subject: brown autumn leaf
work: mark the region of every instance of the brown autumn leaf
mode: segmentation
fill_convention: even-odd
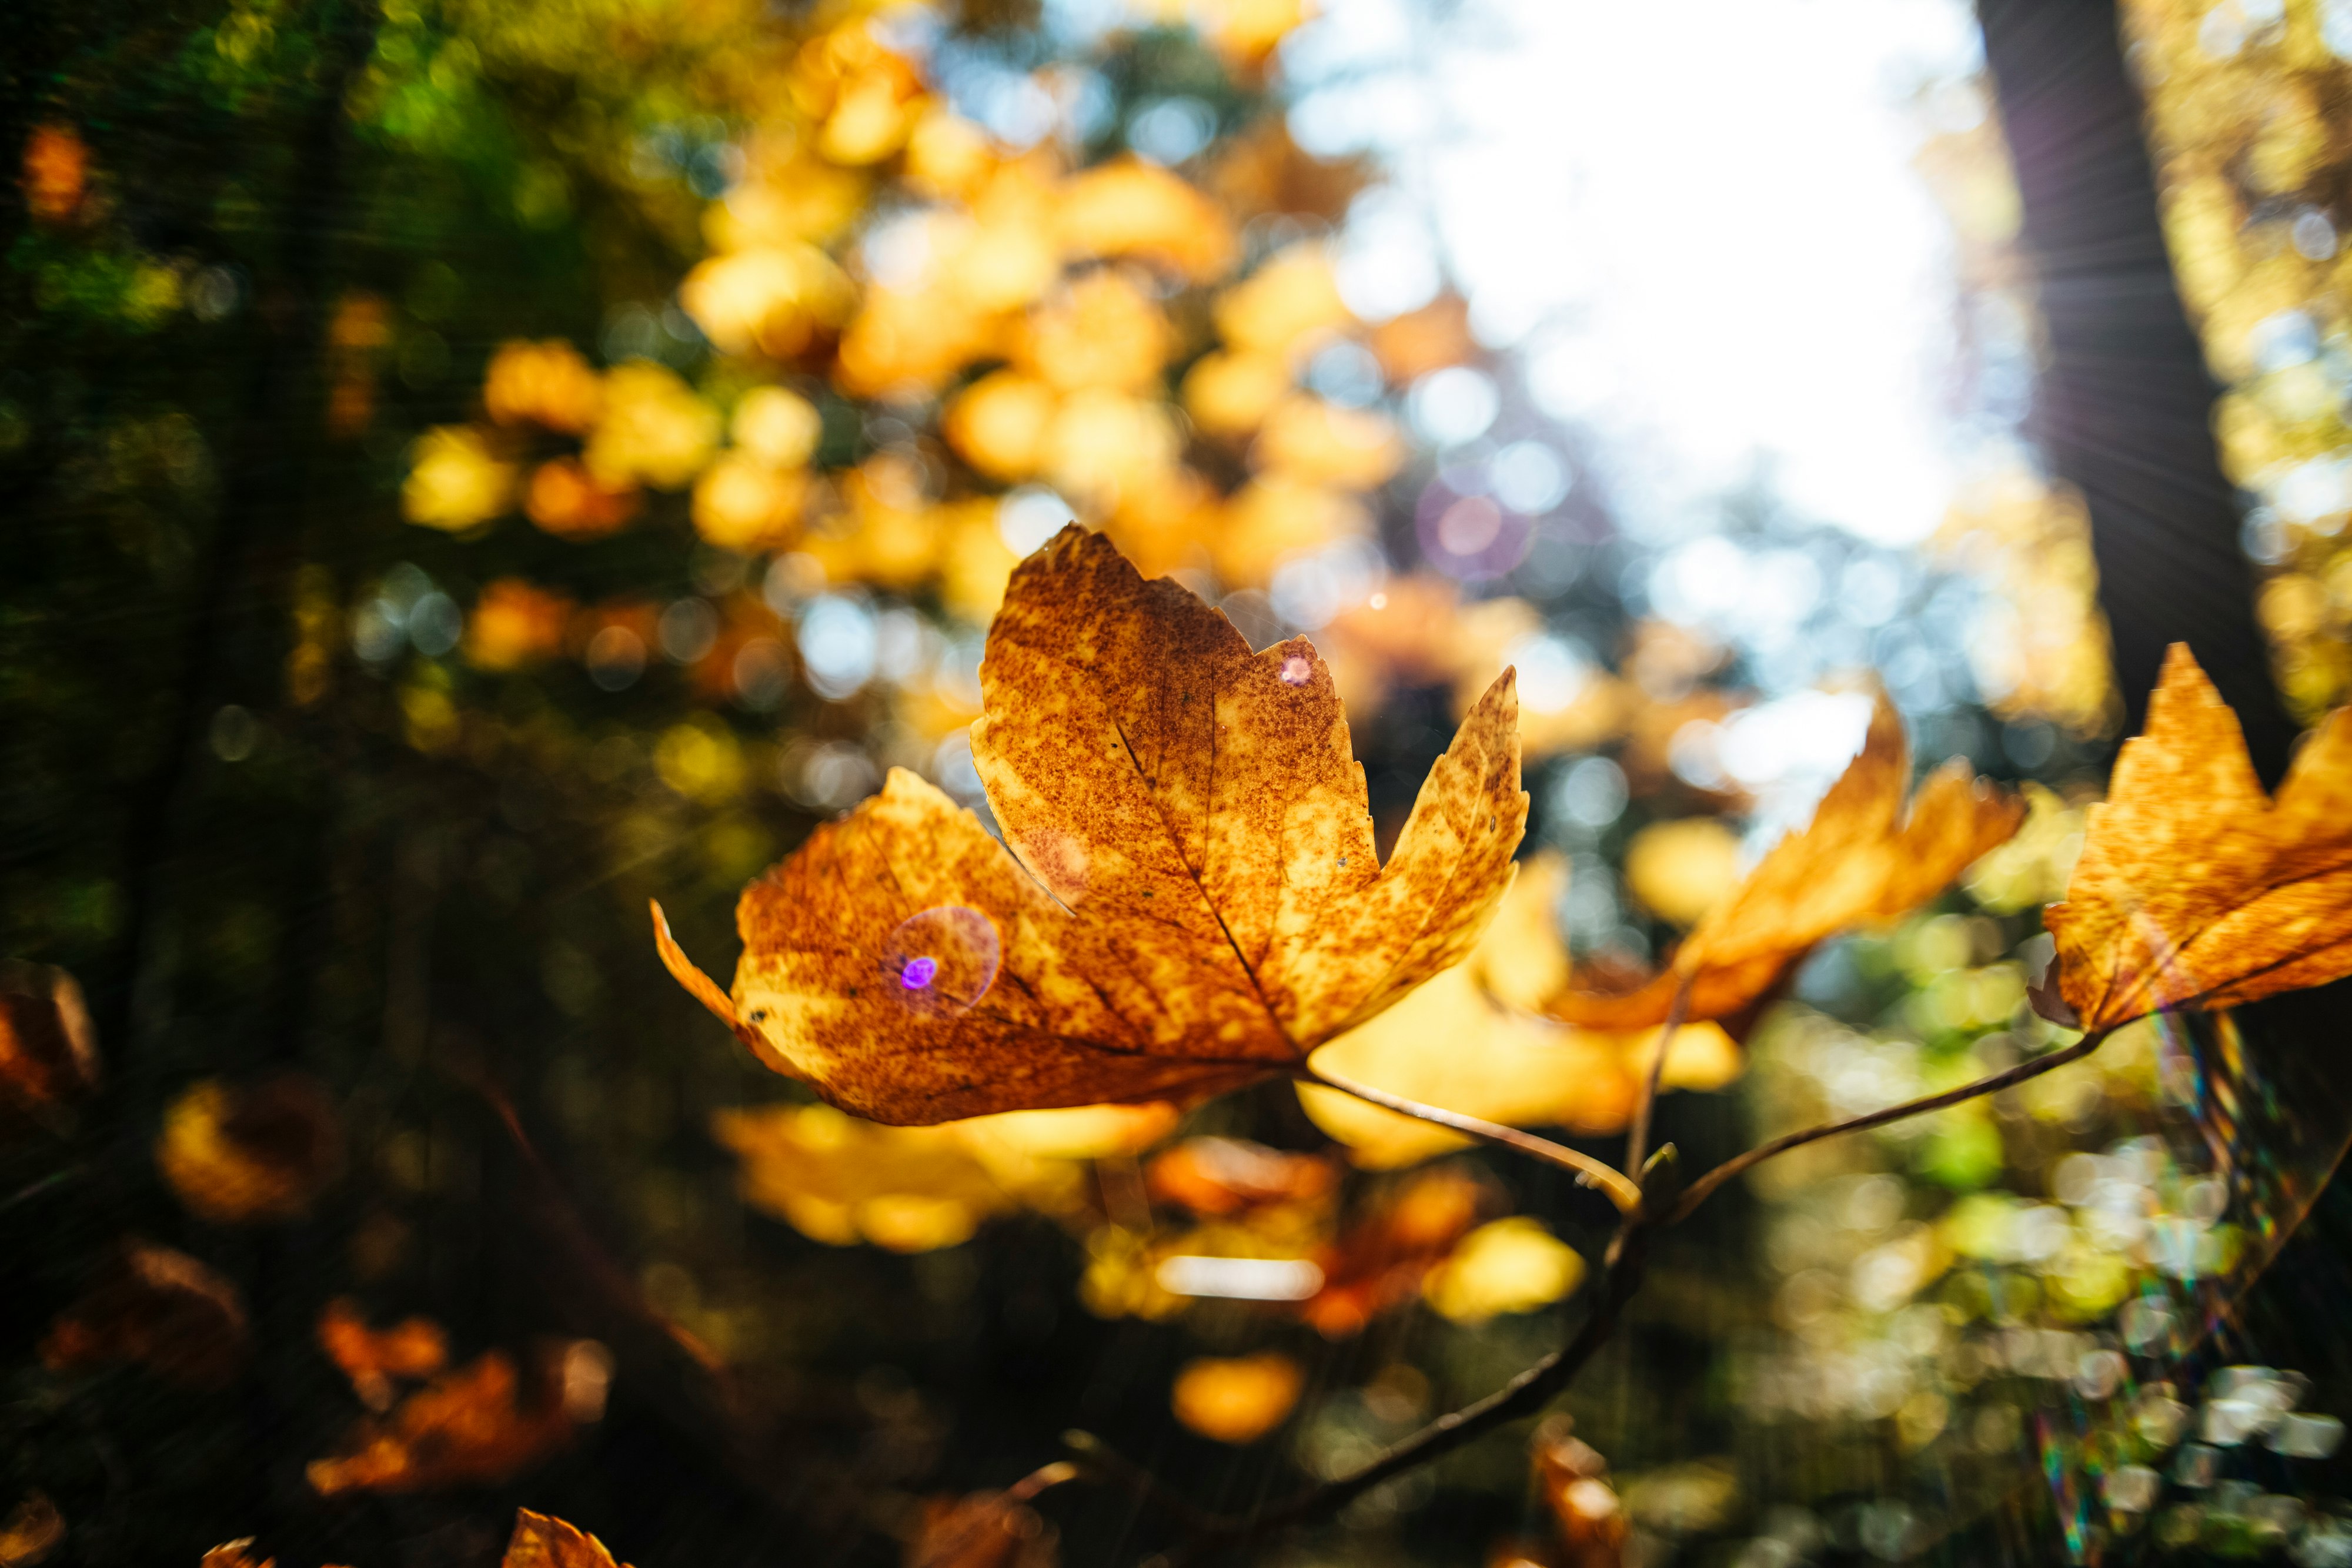
[[[1669,1015],[1676,991],[1688,983],[1687,1020],[1715,1019],[1738,1012],[1764,995],[1814,944],[1847,926],[1894,920],[1936,895],[1979,856],[2010,838],[2023,817],[2017,797],[1974,775],[1965,758],[1952,758],[1923,781],[1904,810],[1911,763],[1900,717],[1883,692],[1876,694],[1864,747],[1820,802],[1808,827],[1781,840],[1676,949],[1668,967],[1625,988],[1601,988],[1584,975],[1551,1000],[1546,1010],[1566,1021],[1614,1030],[1660,1024]]]
[[[191,1086],[167,1107],[155,1151],[158,1168],[185,1207],[200,1218],[218,1223],[249,1223],[299,1218],[340,1169],[342,1155],[341,1128],[331,1099],[322,1085],[306,1074],[284,1073],[243,1087],[208,1079]]]
[[[248,1319],[234,1284],[185,1252],[132,1239],[107,1263],[92,1288],[54,1322],[38,1352],[44,1364],[56,1370],[85,1370],[124,1362],[142,1364],[169,1382],[203,1392],[225,1388],[242,1369],[249,1348]]]
[[[1524,821],[1512,674],[1496,679],[1433,769],[1385,868],[1379,863],[1362,777],[1328,667],[1304,638],[1253,653],[1234,625],[1172,580],[1143,580],[1107,539],[1072,527],[1019,567],[989,635],[971,748],[1004,842],[937,789],[907,771],[747,889],[737,915],[745,945],[731,997],[687,961],[656,910],[657,945],[673,974],[773,1069],[807,1081],[828,1101],[878,1122],[918,1124],[1014,1109],[1207,1095],[1297,1067],[1315,1046],[1387,1008],[1470,950],[1508,885]]]
[[[2072,1022],[2086,1030],[2106,1030],[2160,1009],[2229,1007],[2352,975],[2352,711],[2332,713],[2299,749],[2275,798],[2266,797],[2252,769],[2238,720],[2182,643],[2170,648],[2141,735],[2123,744],[2105,804],[2090,807],[2083,848],[2063,903],[2048,906],[2043,918],[2056,943],[2055,979]]]
[[[519,1508],[514,1530],[499,1568],[623,1568],[598,1538],[556,1518]]]
[[[940,1498],[926,1500],[921,1519],[905,1553],[906,1568],[1055,1568],[1059,1560],[1057,1534],[1033,1509],[1006,1494],[982,1492],[961,1499]]]
[[[502,1484],[567,1441],[575,1428],[560,1371],[551,1366],[527,1389],[512,1356],[493,1350],[409,1395],[385,1416],[360,1420],[346,1440],[342,1454],[311,1462],[305,1472],[313,1490],[324,1497],[359,1490],[402,1494],[451,1485]]]
[[[65,970],[45,966],[13,962],[0,967],[0,1126],[19,1117],[36,1118],[50,1114],[64,1102],[96,1086],[100,1070],[95,1031],[77,982]]]

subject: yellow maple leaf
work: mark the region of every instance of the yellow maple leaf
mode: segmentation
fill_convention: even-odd
[[[2183,644],[2173,644],[2149,706],[2145,731],[2121,747],[2105,804],[2093,807],[2065,900],[2045,910],[2045,925],[2055,937],[2057,987],[2081,1028],[2105,1030],[2162,1008],[2225,1008],[2352,975],[2352,716],[2338,709],[2299,750],[2274,800],[2265,795],[2252,769],[2239,723]]]
[[[1511,857],[1524,829],[1513,681],[1505,672],[1433,768],[1386,867],[1379,863],[1362,777],[1328,668],[1304,638],[1254,653],[1232,624],[1172,580],[1146,582],[1104,538],[1071,527],[1018,568],[987,643],[972,751],[1003,841],[916,775],[895,770],[883,789],[747,889],[738,912],[745,946],[731,995],[691,966],[656,912],[657,944],[673,974],[773,1069],[807,1081],[827,1101],[878,1122],[921,1124],[997,1112],[1115,1101],[1195,1098],[1300,1068],[1314,1047],[1382,1011],[1469,951],[1512,880]]]
[[[1575,985],[1554,998],[1547,1010],[1564,1020],[1611,1029],[1659,1024],[1671,1014],[1677,991],[1688,987],[1686,1019],[1706,1020],[1737,1013],[1763,996],[1814,944],[1851,925],[1893,920],[1933,897],[1982,855],[2014,834],[2024,811],[2016,797],[1975,776],[1965,758],[1952,758],[1924,780],[1905,809],[1911,767],[1900,717],[1883,692],[1876,694],[1864,747],[1821,801],[1808,827],[1781,840],[1679,945],[1666,968],[1629,990]]]

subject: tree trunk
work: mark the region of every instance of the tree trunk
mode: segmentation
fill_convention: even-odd
[[[2253,614],[2255,575],[2241,547],[2237,493],[2220,469],[2210,423],[2217,391],[2174,285],[2137,90],[2126,73],[2115,0],[1977,0],[1988,60],[2022,193],[2025,243],[2037,274],[2049,347],[2032,428],[2058,476],[2078,486],[2085,499],[2128,735],[2137,731],[2167,644],[2184,640],[2242,718],[2257,770],[2272,783],[2283,773],[2295,730],[2276,692],[2266,642]]]

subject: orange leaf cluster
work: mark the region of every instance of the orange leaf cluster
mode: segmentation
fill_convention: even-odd
[[[738,914],[746,946],[731,996],[691,966],[656,917],[658,945],[673,973],[772,1068],[809,1082],[825,1099],[877,1121],[922,1124],[1018,1108],[1204,1095],[1297,1068],[1317,1044],[1381,1011],[1470,950],[1507,888],[1525,818],[1510,674],[1496,680],[1433,768],[1385,867],[1375,852],[1363,779],[1327,667],[1303,638],[1255,653],[1231,623],[1172,580],[1146,581],[1100,537],[1070,528],[1016,571],[982,665],[986,713],[973,727],[973,753],[1004,841],[907,772],[747,890]]]

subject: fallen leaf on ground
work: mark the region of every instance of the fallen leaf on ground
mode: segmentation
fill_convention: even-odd
[[[1072,528],[1016,570],[982,665],[987,712],[972,727],[972,751],[1004,843],[938,790],[907,771],[748,889],[738,910],[745,947],[731,997],[686,960],[656,914],[657,945],[673,973],[771,1067],[808,1082],[828,1101],[875,1120],[906,1124],[1091,1102],[1201,1097],[1297,1067],[1315,1046],[1378,1014],[1469,952],[1507,888],[1524,820],[1512,677],[1496,680],[1433,769],[1386,868],[1378,863],[1364,785],[1327,666],[1303,638],[1255,653],[1230,622],[1171,580],[1145,582],[1103,538]]]
[[[1781,840],[1677,948],[1667,968],[1624,990],[1595,988],[1587,976],[1552,999],[1547,1011],[1566,1021],[1617,1030],[1659,1024],[1669,1016],[1677,989],[1690,986],[1686,1019],[1713,1019],[1737,1013],[1760,998],[1819,941],[1852,925],[1891,921],[1935,897],[1972,862],[2014,833],[2024,810],[2017,797],[1974,775],[1965,758],[1951,759],[1923,781],[1904,810],[1911,767],[1900,716],[1883,692],[1876,695],[1864,747],[1821,801],[1808,827]]]
[[[1235,1358],[1199,1358],[1188,1364],[1178,1375],[1171,1391],[1171,1407],[1178,1420],[1188,1428],[1214,1441],[1238,1446],[1254,1442],[1277,1427],[1295,1406],[1304,1385],[1304,1373],[1295,1361],[1276,1352]]]
[[[166,1380],[199,1391],[225,1388],[243,1367],[249,1347],[248,1320],[235,1286],[206,1265],[183,1252],[142,1241],[131,1241],[107,1266],[93,1288],[56,1320],[39,1348],[44,1364],[57,1370],[84,1370],[124,1361],[144,1364]]]
[[[53,1501],[42,1491],[30,1491],[0,1523],[0,1568],[30,1568],[46,1559],[64,1540],[67,1532],[65,1521]]]
[[[453,1485],[501,1485],[570,1439],[575,1427],[564,1402],[562,1380],[551,1366],[527,1393],[514,1359],[503,1352],[491,1351],[411,1394],[385,1416],[359,1421],[338,1456],[311,1462],[305,1470],[311,1488],[324,1497],[357,1490],[404,1493]]]
[[[0,967],[0,1111],[38,1115],[96,1086],[100,1070],[95,1031],[78,984],[67,971],[46,966],[14,963]]]
[[[2304,742],[2274,800],[2265,795],[2252,769],[2238,721],[2182,643],[2171,646],[2142,733],[2122,746],[2105,804],[2092,807],[2065,902],[2047,907],[2043,921],[2056,940],[2056,984],[2074,1022],[2086,1030],[2106,1030],[2163,1008],[2227,1008],[2352,975],[2352,711],[2336,710]]]
[[[438,1374],[447,1362],[446,1336],[439,1325],[424,1317],[412,1317],[387,1330],[369,1329],[355,1302],[341,1297],[326,1305],[317,1331],[321,1348],[352,1382],[355,1394],[373,1411],[388,1408],[394,1391],[393,1378],[421,1379]]]
[[[157,1166],[182,1203],[198,1217],[222,1224],[298,1218],[338,1172],[341,1159],[341,1131],[331,1099],[316,1081],[300,1074],[283,1074],[247,1087],[207,1079],[190,1087],[167,1108],[156,1148]]]
[[[1054,1568],[1059,1560],[1056,1533],[1032,1508],[996,1493],[979,1493],[964,1499],[930,1499],[924,1503],[923,1515],[905,1554],[906,1568]]]
[[[501,1568],[623,1568],[599,1539],[559,1519],[519,1508],[515,1526],[501,1563]]]

